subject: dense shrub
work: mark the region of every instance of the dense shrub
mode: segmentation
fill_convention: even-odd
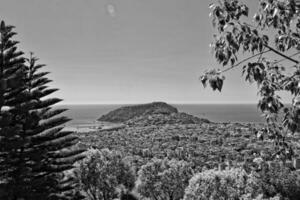
[[[291,200],[295,200],[299,199],[300,195],[300,186],[298,180],[298,176],[297,172],[291,170],[283,166],[278,163],[274,163],[274,164],[269,166],[265,164],[263,166],[261,170],[257,172],[252,172],[249,177],[249,180],[256,183],[260,191],[263,195],[265,198],[273,197],[277,194],[280,194],[283,198],[287,198]]]
[[[191,178],[193,174],[193,170],[190,166],[190,164],[184,161],[179,161],[174,159],[170,160],[166,159],[162,160],[163,159],[153,159],[153,160],[142,166],[138,173],[139,174],[137,188],[138,192],[143,196],[151,199],[158,200],[178,200],[182,198],[186,187],[190,178]]]
[[[249,174],[243,169],[233,169],[220,171],[212,170],[207,170],[197,174],[191,179],[189,185],[186,189],[185,193],[184,200],[229,199],[241,199],[245,200],[260,199],[286,199],[295,200],[299,199],[300,194],[299,179],[297,173],[290,170],[279,164],[270,165],[270,166],[264,163],[259,171],[254,170]]]
[[[184,200],[203,200],[226,199],[238,199],[247,193],[247,184],[248,176],[246,172],[242,169],[231,169],[229,170],[220,171],[212,170],[207,170],[203,172],[197,174],[190,180],[189,185],[186,189],[184,197]]]
[[[96,200],[110,200],[118,197],[118,190],[125,188],[126,191],[130,191],[134,188],[135,180],[135,176],[129,165],[123,161],[122,156],[119,152],[114,151],[110,151],[106,149],[101,150],[95,149],[89,149],[87,153],[87,157],[81,162],[79,167],[78,176],[81,182],[82,189],[87,195],[89,199]]]

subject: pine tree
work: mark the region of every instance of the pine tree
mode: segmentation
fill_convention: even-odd
[[[17,41],[12,40],[12,38],[16,33],[12,31],[14,27],[12,26],[6,26],[3,20],[0,25],[0,35],[1,33],[0,44],[0,187],[5,191],[7,200],[10,195],[8,190],[9,186],[14,184],[14,177],[16,173],[20,156],[19,150],[22,143],[22,138],[20,135],[20,128],[17,124],[13,124],[14,116],[9,110],[10,101],[16,101],[18,96],[23,92],[25,87],[24,82],[24,63],[23,52],[17,50]],[[18,99],[20,103],[23,100]]]
[[[70,131],[62,131],[64,124],[71,120],[61,115],[66,109],[54,109],[51,107],[62,99],[54,98],[47,98],[47,96],[58,90],[49,88],[47,84],[52,81],[46,77],[49,72],[38,72],[44,65],[37,64],[37,59],[31,55],[29,59],[26,59],[26,64],[22,58],[17,68],[21,72],[18,81],[13,81],[20,84],[14,91],[10,89],[8,94],[4,96],[3,105],[7,106],[7,111],[1,111],[1,115],[6,113],[11,118],[5,117],[7,124],[1,123],[1,136],[0,143],[2,148],[0,155],[4,155],[1,161],[1,174],[3,174],[3,183],[7,199],[17,199],[22,198],[27,200],[44,199],[74,199],[77,186],[76,181],[70,176],[66,176],[67,171],[72,169],[75,162],[83,158],[82,151],[84,150],[76,148],[77,138]],[[3,62],[2,67],[9,71],[9,66]],[[2,33],[2,39],[5,40],[5,35]],[[4,52],[2,56],[10,56]],[[1,26],[6,27],[3,21]],[[3,40],[0,44],[4,44]]]
[[[45,77],[49,72],[38,72],[38,69],[45,65],[36,64],[37,59],[31,56],[27,61],[28,65],[26,65],[26,76],[27,90],[31,99],[24,105],[25,110],[29,110],[25,121],[26,133],[30,138],[31,143],[30,147],[32,150],[31,154],[34,155],[31,159],[35,162],[32,167],[34,180],[30,182],[36,195],[35,199],[41,199],[45,194],[53,197],[51,198],[68,199],[73,199],[76,186],[72,177],[63,176],[64,172],[73,168],[73,164],[84,157],[81,153],[85,150],[76,148],[74,145],[78,142],[78,138],[69,131],[61,131],[63,128],[63,124],[70,120],[63,116],[59,116],[67,109],[51,109],[51,106],[60,101],[62,99],[54,98],[45,99],[45,97],[58,90],[49,88],[45,86],[50,80]]]

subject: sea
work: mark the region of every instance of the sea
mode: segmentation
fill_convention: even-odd
[[[260,112],[257,108],[257,104],[175,104],[171,105],[177,108],[180,112],[184,112],[201,118],[205,118],[211,121],[216,122],[229,122],[252,123],[258,123],[265,122]],[[101,126],[110,125],[105,123],[96,121],[99,117],[107,113],[125,105],[106,105],[100,104],[98,105],[91,104],[87,105],[60,105],[56,107],[62,108],[66,108],[69,110],[64,113],[64,115],[72,119],[71,121],[66,124],[66,128],[70,130],[77,131],[91,131]]]

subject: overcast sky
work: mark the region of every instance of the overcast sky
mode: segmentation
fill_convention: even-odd
[[[241,71],[237,69],[229,73],[222,93],[214,92],[209,88],[204,89],[198,79],[203,71],[211,67],[218,67],[209,50],[209,44],[212,39],[213,30],[210,22],[208,5],[211,0],[0,0],[0,16],[9,24],[15,25],[18,33],[17,40],[21,41],[21,49],[26,52],[32,51],[39,57],[41,62],[47,64],[46,70],[51,72],[50,78],[54,80],[53,86],[61,89],[55,95],[64,99],[66,104],[87,103],[128,103],[162,101],[174,103],[255,103],[257,99],[256,94],[256,86],[249,86],[241,76]]]

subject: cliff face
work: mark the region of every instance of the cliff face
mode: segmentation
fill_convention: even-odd
[[[136,105],[130,106],[125,106],[110,112],[109,113],[102,116],[97,120],[99,121],[114,122],[124,122],[137,117],[146,115],[159,114],[165,114],[169,115],[173,113],[178,113],[178,110],[174,107],[163,102],[152,102],[154,103]]]

